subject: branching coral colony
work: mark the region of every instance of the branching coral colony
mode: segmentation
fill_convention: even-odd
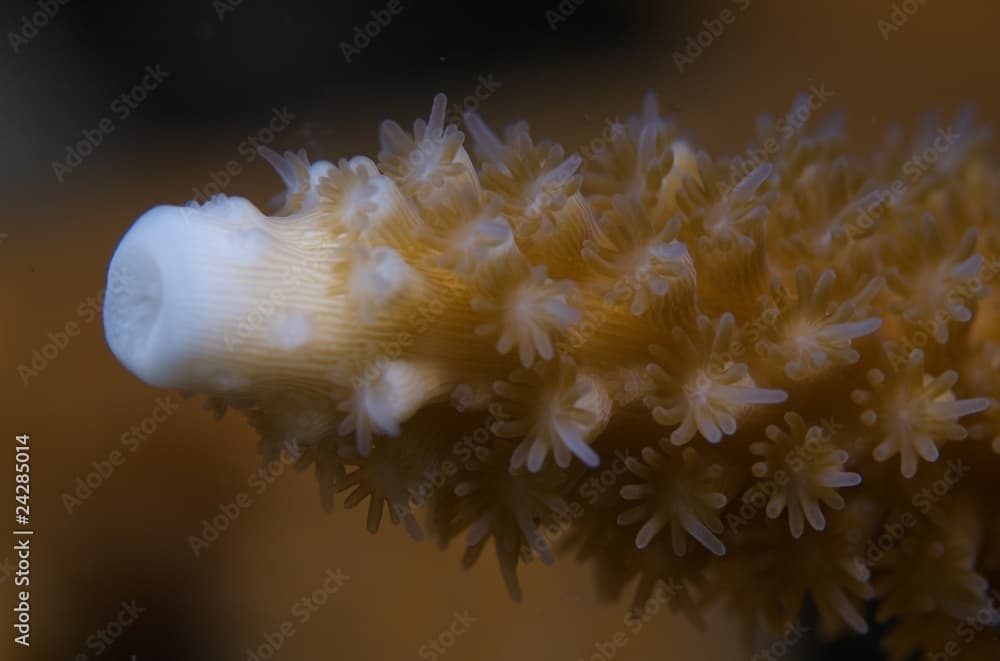
[[[284,207],[269,218],[243,199],[217,196],[205,204],[151,209],[126,234],[111,263],[105,317],[109,345],[127,367],[150,384],[208,393],[216,410],[241,409],[260,433],[267,460],[289,452],[302,468],[314,466],[325,508],[344,490],[347,508],[368,502],[368,530],[376,532],[385,512],[416,539],[432,534],[443,546],[464,535],[464,565],[472,565],[492,539],[508,591],[520,599],[517,565],[564,549],[595,565],[601,596],[616,599],[635,578],[640,602],[662,580],[686,587],[671,603],[692,616],[720,601],[734,609],[752,632],[760,623],[780,632],[811,600],[827,635],[866,631],[872,621],[891,622],[883,643],[895,659],[942,649],[966,625],[962,658],[999,659],[992,585],[1000,581],[1000,514],[994,505],[1000,465],[1000,296],[988,284],[1000,274],[1000,172],[989,164],[985,132],[964,115],[905,140],[893,131],[873,157],[855,157],[835,122],[811,134],[787,135],[763,119],[754,144],[768,145],[770,163],[712,158],[693,148],[647,97],[640,114],[616,125],[587,163],[549,141],[535,142],[523,122],[496,136],[474,113],[464,116],[465,132],[444,123],[446,100],[438,95],[428,121],[417,120],[411,134],[392,121],[381,125],[379,157],[309,163],[304,153],[265,153],[287,184]]]

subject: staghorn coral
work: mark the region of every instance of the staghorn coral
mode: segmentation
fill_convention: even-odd
[[[989,614],[969,653],[988,655],[996,643],[990,593],[1000,580],[998,520],[989,512],[1000,467],[1000,293],[1000,175],[985,150],[987,133],[960,115],[956,132],[931,124],[907,142],[893,129],[875,155],[855,156],[835,123],[782,141],[768,164],[706,156],[646,99],[640,114],[614,126],[610,140],[587,161],[549,141],[535,141],[522,121],[498,136],[474,113],[463,117],[472,145],[457,125],[444,125],[445,98],[437,96],[429,119],[415,121],[412,135],[392,121],[382,124],[379,157],[310,163],[303,153],[264,153],[288,186],[280,212],[268,217],[244,199],[217,196],[203,205],[152,208],[125,235],[110,265],[104,317],[109,346],[124,365],[149,384],[207,393],[213,410],[240,409],[259,433],[266,458],[285,452],[316,472],[325,508],[344,490],[348,508],[368,500],[368,529],[376,532],[386,511],[416,539],[465,540],[464,565],[474,564],[492,537],[509,594],[519,600],[518,564],[568,551],[596,568],[599,596],[615,600],[635,580],[637,605],[662,581],[684,587],[671,606],[700,623],[703,609],[722,600],[742,618],[749,636],[760,623],[777,633],[811,600],[827,635],[868,631],[866,612],[892,626],[882,641],[892,658],[934,653],[967,617]],[[760,141],[775,133],[765,119],[757,126]]]

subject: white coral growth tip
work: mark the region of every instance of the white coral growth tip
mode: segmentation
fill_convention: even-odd
[[[109,266],[103,317],[108,344],[115,356],[131,371],[151,385],[212,392],[236,391],[252,377],[238,355],[286,353],[308,343],[312,334],[313,311],[282,300],[282,288],[309,289],[310,271],[316,270],[314,280],[321,280],[319,272],[326,249],[317,238],[311,258],[299,240],[295,251],[289,251],[274,222],[245,199],[217,196],[202,206],[157,206],[141,216],[122,239]]]

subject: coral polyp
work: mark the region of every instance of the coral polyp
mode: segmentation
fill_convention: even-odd
[[[567,552],[596,566],[600,596],[615,599],[638,576],[637,599],[663,581],[683,592],[672,604],[696,620],[717,600],[730,604],[750,629],[761,622],[777,633],[811,601],[827,635],[868,631],[870,618],[892,623],[882,642],[894,658],[935,651],[944,633],[987,606],[1000,575],[1000,545],[991,511],[1000,470],[1000,293],[1000,174],[989,158],[985,136],[961,115],[958,133],[936,126],[904,142],[895,131],[874,155],[853,154],[838,126],[784,138],[768,163],[709,157],[659,111],[651,94],[638,115],[613,125],[609,139],[585,159],[548,140],[535,140],[524,121],[498,135],[474,112],[446,125],[443,95],[409,133],[393,121],[382,124],[379,156],[312,162],[303,153],[263,151],[287,185],[284,202],[270,217],[243,199],[218,196],[201,205],[155,207],[134,223],[111,260],[104,314],[109,346],[125,366],[150,384],[206,394],[215,410],[236,409],[258,430],[266,459],[287,452],[300,468],[314,467],[327,509],[343,491],[347,508],[367,502],[370,532],[389,519],[416,539],[465,544],[464,565],[473,565],[492,538],[508,592],[520,600],[519,564]],[[939,128],[954,136],[929,165],[910,178],[906,149],[925,155]],[[985,634],[969,648],[988,657],[999,643]],[[765,121],[759,139],[774,138]]]

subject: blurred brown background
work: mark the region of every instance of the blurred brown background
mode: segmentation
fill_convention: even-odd
[[[428,113],[433,93],[444,90],[455,102],[474,92],[481,75],[501,83],[479,109],[495,127],[527,117],[536,136],[551,136],[571,150],[600,134],[606,120],[635,111],[645,90],[657,91],[663,107],[706,149],[740,151],[750,142],[757,113],[785,113],[796,95],[822,83],[835,93],[822,115],[843,108],[855,143],[868,144],[896,120],[910,127],[925,110],[951,111],[972,100],[988,123],[1000,118],[995,49],[1000,6],[987,1],[905,3],[918,10],[884,40],[876,21],[891,19],[889,2],[643,2],[429,3],[400,0],[404,9],[348,64],[340,46],[386,2],[315,3],[238,0],[168,3],[62,3],[26,43],[11,38],[46,2],[7,3],[3,19],[0,175],[0,416],[4,493],[12,494],[15,433],[31,434],[32,518],[32,648],[15,648],[6,622],[0,659],[242,659],[290,619],[296,628],[274,659],[431,659],[420,648],[466,610],[477,619],[443,656],[449,659],[589,660],[596,643],[621,628],[625,605],[596,606],[590,570],[565,560],[550,568],[532,566],[523,571],[524,603],[510,603],[490,552],[468,573],[459,567],[460,550],[415,544],[397,527],[368,535],[362,510],[322,512],[312,475],[286,471],[260,495],[247,480],[258,468],[254,434],[238,415],[216,422],[199,401],[146,387],[125,371],[107,351],[96,301],[116,242],[139,213],[158,203],[181,203],[206,187],[231,158],[242,168],[224,190],[266,205],[281,183],[260,159],[248,162],[239,144],[266,126],[275,106],[297,117],[270,145],[280,150],[305,147],[313,159],[376,153],[378,121],[388,116],[405,124]],[[665,614],[618,651],[615,659],[746,659],[731,622],[717,614],[705,633]],[[242,491],[254,500],[216,541],[195,558],[188,539]],[[672,56],[727,7],[737,18],[680,73]],[[111,118],[115,128],[71,171],[58,178],[51,165],[104,118]],[[351,579],[302,625],[292,604],[320,587],[329,568]],[[125,460],[69,514],[63,497],[116,449]],[[170,74],[124,117],[111,104],[157,63]],[[144,611],[102,652],[97,635],[132,601]],[[34,376],[22,370],[68,323],[80,328]],[[122,438],[165,400],[180,405],[139,442]],[[3,612],[9,621],[14,603],[13,580],[0,570]],[[795,652],[815,658],[836,658],[837,651],[803,647]],[[12,559],[11,541],[0,550],[0,564]],[[566,21],[549,24],[561,5]]]

